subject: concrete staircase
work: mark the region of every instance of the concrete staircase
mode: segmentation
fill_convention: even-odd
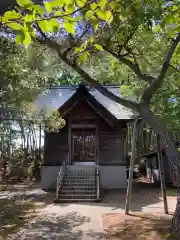
[[[92,166],[88,166],[70,165],[72,166],[67,166],[64,176],[62,180],[61,186],[58,193],[58,199],[56,199],[56,202],[78,202],[76,201],[85,202],[91,202],[99,200],[99,194],[98,196],[99,188],[99,184],[96,165]]]

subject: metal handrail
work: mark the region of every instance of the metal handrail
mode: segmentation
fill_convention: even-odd
[[[58,199],[59,190],[61,186],[64,175],[65,175],[66,167],[70,165],[70,161],[69,152],[68,153],[66,156],[66,157],[63,162],[61,167],[60,168],[60,169],[57,175],[56,190],[56,199]]]
[[[100,196],[100,173],[99,166],[97,163],[96,167],[96,171],[97,185],[97,200],[99,200]]]

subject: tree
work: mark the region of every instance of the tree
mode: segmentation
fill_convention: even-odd
[[[41,47],[39,44],[35,44],[26,50],[22,47],[15,44],[14,40],[0,36],[0,61],[1,59],[0,72],[1,79],[0,86],[1,90],[0,99],[0,137],[1,141],[0,152],[0,172],[3,167],[2,177],[4,178],[8,175],[12,175],[15,170],[17,177],[29,169],[31,169],[31,174],[40,162],[40,152],[42,147],[39,139],[43,132],[43,122],[48,121],[49,125],[49,128],[53,129],[55,120],[61,117],[54,114],[50,122],[45,115],[41,116],[36,113],[36,109],[34,105],[34,101],[38,94],[49,87],[51,84],[52,79],[56,78],[59,74],[60,67],[57,64],[56,58],[45,47]],[[61,128],[61,123],[64,124],[63,121],[57,121],[56,126]]]
[[[69,66],[83,78],[87,82],[94,87],[104,95],[121,104],[138,112],[143,119],[153,128],[155,132],[161,136],[162,144],[164,145],[172,167],[176,173],[178,182],[177,201],[176,210],[173,219],[173,233],[180,237],[180,166],[179,155],[175,147],[174,141],[165,124],[152,112],[151,105],[154,94],[161,89],[165,81],[170,81],[172,75],[170,70],[178,71],[179,57],[179,53],[180,49],[179,44],[180,40],[179,23],[180,18],[178,1],[165,1],[160,0],[156,1],[152,0],[144,1],[133,0],[124,1],[114,0],[110,1],[104,0],[94,1],[80,0],[60,1],[56,0],[52,1],[46,1],[43,7],[28,0],[17,0],[18,6],[14,11],[5,12],[1,22],[16,31],[16,43],[23,43],[27,48],[33,39],[34,40],[49,47],[57,52],[59,59]],[[100,57],[103,55],[113,57],[117,61],[131,71],[130,77],[140,86],[140,95],[138,103],[122,98],[118,97],[107,90],[85,69],[84,64],[91,61],[92,57]],[[160,51],[161,44],[167,47]]]

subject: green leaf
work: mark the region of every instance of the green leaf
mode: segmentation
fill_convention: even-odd
[[[73,19],[76,21],[78,21],[82,20],[82,16],[77,16]]]
[[[44,4],[46,9],[48,13],[51,13],[53,11],[52,7],[51,2],[47,2],[47,0]]]
[[[104,10],[106,6],[107,2],[107,0],[102,0],[98,2],[99,7],[100,5],[101,10]]]
[[[50,4],[52,8],[57,7],[61,7],[65,5],[65,4],[69,4],[71,2],[69,1],[68,3],[68,0],[55,0],[51,2],[48,3]]]
[[[78,58],[81,64],[84,64],[87,60],[87,56],[88,58],[89,54],[88,52],[83,52]]]
[[[7,25],[11,28],[15,30],[20,30],[22,27],[22,25],[16,22],[11,22],[13,23],[7,23]]]
[[[96,13],[99,18],[103,20],[107,19],[106,18],[104,12],[100,10],[99,9]]]
[[[55,34],[59,29],[60,27],[60,23],[56,21],[58,20],[55,19],[50,19],[49,24],[50,27]]]
[[[179,23],[176,27],[177,32],[180,32],[180,25]]]
[[[96,18],[94,15],[91,19],[94,30],[96,32],[99,26],[99,22],[97,18]]]
[[[33,7],[33,11],[34,10],[39,14],[44,14],[44,9],[39,5],[34,5]]]
[[[86,12],[85,17],[86,19],[90,19],[94,14],[95,13],[91,10],[90,10]]]
[[[34,3],[30,0],[17,0],[18,5],[22,7],[27,8],[34,5]]]
[[[89,43],[93,43],[94,42],[94,38],[95,37],[91,36],[88,41]]]
[[[95,10],[97,8],[97,4],[96,3],[92,3],[91,5],[90,3],[90,8],[91,10]]]
[[[14,11],[9,11],[5,12],[5,14],[3,16],[2,21],[5,22],[6,22],[13,19],[17,19],[21,17],[22,15],[21,14],[16,12],[17,11],[12,10]]]
[[[161,27],[159,25],[155,25],[153,29],[154,32],[157,33],[161,31]]]
[[[33,22],[35,18],[34,14],[27,14],[24,19],[26,23],[27,22]]]
[[[27,28],[26,26],[19,31],[17,31],[16,38],[16,43],[19,44],[24,44],[24,45],[26,48],[30,45],[31,41],[31,36],[29,32],[28,33]]]
[[[80,47],[76,47],[78,48],[75,48],[74,54],[78,54],[78,53],[82,52],[82,48]]]
[[[127,16],[125,16],[121,14],[120,16],[119,14],[119,18],[121,21],[125,21],[127,18]]]
[[[106,21],[110,23],[111,21],[112,23],[113,17],[112,12],[111,11],[107,11],[105,12],[106,20]]]
[[[103,47],[102,46],[98,44],[94,44],[94,46],[97,50],[102,51],[103,51]]]
[[[121,85],[120,87],[120,91],[123,96],[126,97],[130,96],[134,93],[133,92],[131,88],[131,86],[127,85]]]
[[[59,10],[57,10],[56,12],[55,10],[54,16],[58,17],[64,14],[63,13],[63,12]]]
[[[69,33],[74,34],[75,32],[75,23],[73,22],[69,23],[71,22],[65,22],[64,25],[65,30]]]
[[[122,91],[122,92],[127,90],[128,89],[128,85],[121,85],[120,87],[120,91]]]
[[[115,2],[110,2],[109,5],[111,8],[111,9],[115,9],[117,7],[117,3]]]
[[[42,31],[46,32],[50,32],[51,30],[50,25],[49,27],[49,22],[46,20],[41,20],[43,21],[38,21],[39,27],[40,27]]]
[[[36,35],[34,29],[32,25],[32,23],[25,23],[25,27],[30,34],[31,36],[35,37]]]
[[[104,11],[98,10],[97,12],[97,16],[101,19],[105,21],[110,23],[113,19],[113,17],[112,12],[108,10],[109,11]]]
[[[76,10],[76,6],[73,2],[73,4],[68,4],[66,7],[66,14],[71,14]]]
[[[87,0],[76,0],[77,5],[81,8],[84,7],[87,2]]]
[[[16,36],[16,43],[18,44],[22,44],[25,38],[25,35],[23,30],[19,30],[21,31],[17,31]]]
[[[23,42],[23,43],[26,48],[30,45],[31,41],[31,36],[29,32],[25,32],[25,38]]]

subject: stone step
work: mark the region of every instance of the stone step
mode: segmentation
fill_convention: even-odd
[[[64,177],[63,182],[68,182],[66,181],[73,182],[96,182],[96,177],[95,179],[93,178],[88,179],[82,178],[65,178]]]
[[[96,184],[96,180],[91,180],[87,181],[83,180],[69,179],[63,179],[62,184],[67,183],[68,183],[72,184],[70,183],[75,184],[82,184],[80,183],[85,184],[90,184],[88,183],[92,184]]]
[[[92,188],[92,190],[97,188],[97,186],[95,185],[72,185],[74,186],[67,184],[65,186],[65,184],[61,186],[61,189],[87,189],[91,190]]]
[[[76,169],[66,169],[66,172],[74,173],[83,172],[92,172],[92,173],[96,172],[96,169],[92,168],[85,168],[79,169],[80,168]]]
[[[65,182],[61,185],[61,189],[63,187],[73,187],[71,188],[81,187],[81,185],[84,189],[85,188],[89,187],[90,188],[98,186],[94,183],[89,183],[91,182],[87,183],[79,183],[75,182],[77,183],[69,182]]]
[[[77,173],[67,173],[64,175],[86,175],[84,176],[97,175],[95,173],[91,173],[87,172],[89,173],[83,172],[79,172]]]
[[[89,170],[85,171],[87,170],[77,171],[68,171],[67,169],[66,174],[96,174],[96,171],[94,170]]]
[[[101,201],[96,199],[97,198],[87,198],[83,199],[85,198],[73,199],[63,199],[57,198],[59,199],[55,199],[54,202],[57,203],[61,203],[76,202],[84,202],[82,203],[87,202],[94,202]]]
[[[69,173],[67,174],[66,172],[65,176],[84,176],[85,177],[96,176],[96,174],[94,173]]]
[[[59,193],[61,194],[61,193],[65,194],[63,193],[67,194],[66,193],[70,194],[68,193],[72,194],[76,193],[74,194],[80,194],[78,193],[82,194],[85,194],[90,193],[95,194],[97,190],[95,189],[90,190],[92,189],[61,189]]]
[[[94,175],[88,175],[90,176],[86,175],[65,175],[64,178],[87,178],[85,179],[92,178],[96,178],[96,176]]]
[[[69,174],[64,176],[65,178],[69,177],[74,178],[96,178],[96,175],[85,175],[87,174],[83,175],[78,174],[80,175],[70,174]]]
[[[64,193],[62,193],[58,195],[59,199],[80,199],[93,198],[97,198],[97,194],[96,193],[86,194],[88,193],[84,194],[80,193],[82,194],[67,193],[62,194]]]
[[[80,182],[84,183],[82,182],[88,183],[86,182],[96,183],[96,179],[78,179],[72,178],[74,179],[68,178],[64,178],[62,182],[70,182],[74,183],[75,182],[80,183],[78,182],[82,183]]]
[[[96,172],[96,168],[94,167],[79,167],[75,166],[77,167],[73,166],[71,167],[66,168],[66,172]]]
[[[86,177],[84,178],[92,177],[96,177],[96,175],[94,174],[65,174],[64,178],[65,177]]]
[[[97,186],[96,167],[86,167],[88,168],[77,166],[70,166],[65,175],[63,179],[61,187],[59,191],[57,202],[78,202],[76,201],[88,202],[97,201]]]
[[[68,190],[73,189],[71,190],[79,189],[83,190],[83,189],[87,190],[85,189],[92,190],[93,190],[97,188],[95,185],[90,186],[88,185],[82,185],[84,186],[80,185],[82,186],[76,185],[73,186],[69,185],[65,185],[61,187],[61,190],[66,189]]]

